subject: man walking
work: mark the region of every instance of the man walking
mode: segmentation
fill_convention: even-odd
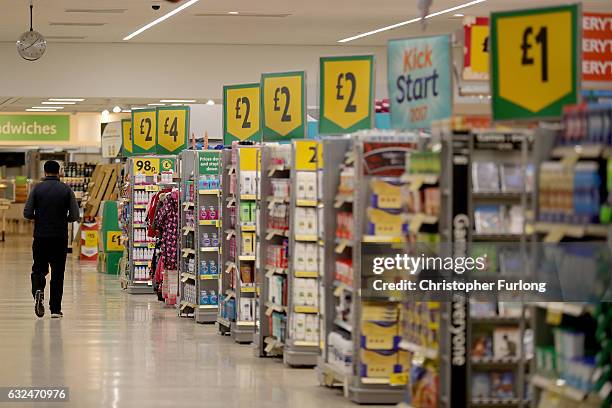
[[[34,220],[33,261],[31,278],[32,292],[35,302],[35,312],[38,317],[43,317],[45,313],[44,302],[44,291],[46,284],[46,276],[51,266],[50,299],[49,304],[52,318],[59,318],[63,316],[61,309],[65,266],[66,261],[68,233],[67,228],[68,222],[79,221],[79,208],[73,191],[59,179],[60,165],[55,161],[47,161],[44,165],[45,179],[35,186],[31,191],[24,209],[24,218]]]

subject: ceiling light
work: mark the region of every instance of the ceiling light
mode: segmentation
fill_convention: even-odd
[[[175,103],[171,104],[171,106],[183,106],[183,104],[181,103]]]
[[[350,37],[345,38],[337,41],[340,43],[344,43],[379,33],[397,28],[420,21],[421,21],[420,17],[387,26],[378,29],[363,33]],[[486,1],[488,0],[474,0],[469,2],[461,4],[457,6],[446,9],[433,13],[431,13],[425,16],[426,19],[458,10],[464,8],[472,6]]]
[[[111,113],[106,109],[101,112],[103,116],[107,116]]]
[[[116,106],[115,106],[112,111],[115,113],[120,113],[122,109],[120,108],[122,107]]]
[[[163,103],[149,103],[148,106],[165,106],[165,104]]]
[[[30,112],[57,112],[57,110],[53,109],[35,109],[31,108],[29,109],[25,109],[25,111]]]
[[[195,100],[190,100],[172,99],[162,99],[164,100],[160,100],[160,102],[165,103],[194,103],[197,101]]]
[[[122,113],[131,113],[131,110],[129,109],[124,109],[126,110],[122,110]]]
[[[453,14],[453,17],[464,17],[464,14],[462,13],[457,13]]]
[[[229,11],[228,14],[233,15],[237,15],[240,13],[236,11]]]
[[[64,107],[62,106],[33,106],[32,109],[40,109],[55,110],[64,109]]]
[[[198,2],[200,0],[191,0],[187,2],[155,20],[147,24],[141,28],[135,31],[124,38],[123,39],[124,41],[128,41],[145,31],[154,26],[162,22],[176,14]]]
[[[62,102],[81,102],[86,100],[82,98],[50,98],[47,100],[51,101]]]
[[[215,105],[215,101],[211,99],[210,99],[205,103],[208,105]]]
[[[74,105],[77,103],[75,102],[66,102],[48,101],[42,101],[41,104],[48,105]]]

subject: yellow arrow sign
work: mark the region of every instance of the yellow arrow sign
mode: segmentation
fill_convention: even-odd
[[[305,132],[304,120],[305,112],[305,73],[302,71],[298,72],[294,72],[274,74],[263,74],[261,82],[263,113],[264,124],[262,131],[262,139],[266,141],[274,141],[285,140],[295,138],[305,138]]]
[[[140,154],[145,153],[155,153],[156,133],[157,129],[156,120],[156,109],[143,109],[141,110],[132,110],[132,125],[134,153]]]
[[[294,142],[295,150],[295,169],[299,171],[316,171],[319,157],[318,150],[320,146],[318,142],[310,140],[297,140]]]
[[[224,86],[224,144],[229,145],[232,141],[237,140],[243,141],[248,139],[257,141],[261,141],[260,114],[260,86],[258,83],[250,84],[228,86]]]
[[[320,74],[321,82],[320,97],[321,117],[319,123],[319,133],[342,133],[371,128],[373,116],[373,86],[374,56],[356,56],[352,57],[336,57],[320,58]]]
[[[131,135],[132,129],[132,121],[129,119],[124,119],[121,121],[122,125],[123,156],[129,156],[133,153],[132,134]]]
[[[187,147],[188,139],[190,107],[161,107],[157,109],[157,154],[176,154]]]
[[[578,46],[578,19],[580,15],[578,5],[565,6],[509,12],[493,13],[491,19],[492,74],[493,92],[493,116],[496,120],[519,119],[534,119],[540,117],[557,117],[561,115],[563,106],[577,101],[579,83],[578,78]]]

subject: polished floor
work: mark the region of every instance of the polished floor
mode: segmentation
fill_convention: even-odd
[[[235,344],[230,338],[218,335],[214,326],[194,324],[191,320],[178,318],[175,309],[163,307],[152,295],[130,295],[122,291],[117,278],[96,273],[95,267],[68,258],[63,306],[64,320],[50,320],[48,313],[42,320],[35,317],[30,292],[31,238],[9,236],[6,243],[0,243],[0,387],[49,386],[64,386],[70,389],[70,402],[65,404],[55,403],[0,403],[0,408],[11,406],[21,407],[136,407],[140,408],[229,407],[344,407],[356,406],[342,397],[340,391],[319,387],[314,370],[286,368],[279,359],[255,358],[251,346]]]

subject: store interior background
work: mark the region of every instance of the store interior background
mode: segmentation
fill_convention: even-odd
[[[425,27],[419,22],[345,42],[340,40],[372,30],[419,17],[418,0],[324,0],[292,1],[270,0],[258,2],[244,0],[202,1],[128,41],[122,38],[177,6],[165,0],[34,0],[34,28],[46,37],[48,44],[46,54],[38,61],[28,62],[21,59],[15,49],[15,41],[28,27],[28,1],[0,0],[0,115],[47,115],[66,114],[70,116],[70,139],[62,142],[10,140],[0,140],[0,199],[3,184],[25,176],[31,183],[40,179],[42,163],[31,163],[28,158],[66,154],[69,162],[104,164],[115,162],[101,155],[101,124],[130,118],[131,108],[180,105],[191,107],[191,133],[197,138],[207,137],[211,145],[222,143],[223,125],[222,98],[224,85],[259,82],[262,73],[306,71],[307,119],[314,123],[319,117],[319,58],[324,56],[375,55],[375,100],[388,99],[387,70],[387,42],[392,39],[442,34],[453,34],[453,62],[456,75],[453,113],[459,115],[489,115],[491,111],[487,81],[464,81],[461,77],[463,62],[463,21],[466,16],[487,16],[493,11],[558,5],[561,0],[486,0],[427,19]],[[5,212],[7,237],[29,242],[32,225],[22,219],[23,203],[17,202]],[[29,112],[32,108],[44,106],[52,98],[83,99],[53,112]],[[581,1],[583,11],[612,13],[612,3],[608,0]],[[466,4],[466,0],[434,0],[430,13]],[[296,377],[284,376],[283,383],[293,386],[305,378],[315,377],[301,370]],[[305,394],[295,393],[290,405],[308,406],[296,400]],[[241,364],[251,356],[250,352],[238,352]],[[134,302],[138,308],[146,309],[141,300],[124,300],[119,302]],[[84,269],[90,272],[96,266],[83,261]],[[249,397],[242,393],[240,403],[246,406]],[[97,404],[93,396],[81,401]],[[228,352],[221,346],[217,354]],[[122,111],[113,113],[115,106]]]

